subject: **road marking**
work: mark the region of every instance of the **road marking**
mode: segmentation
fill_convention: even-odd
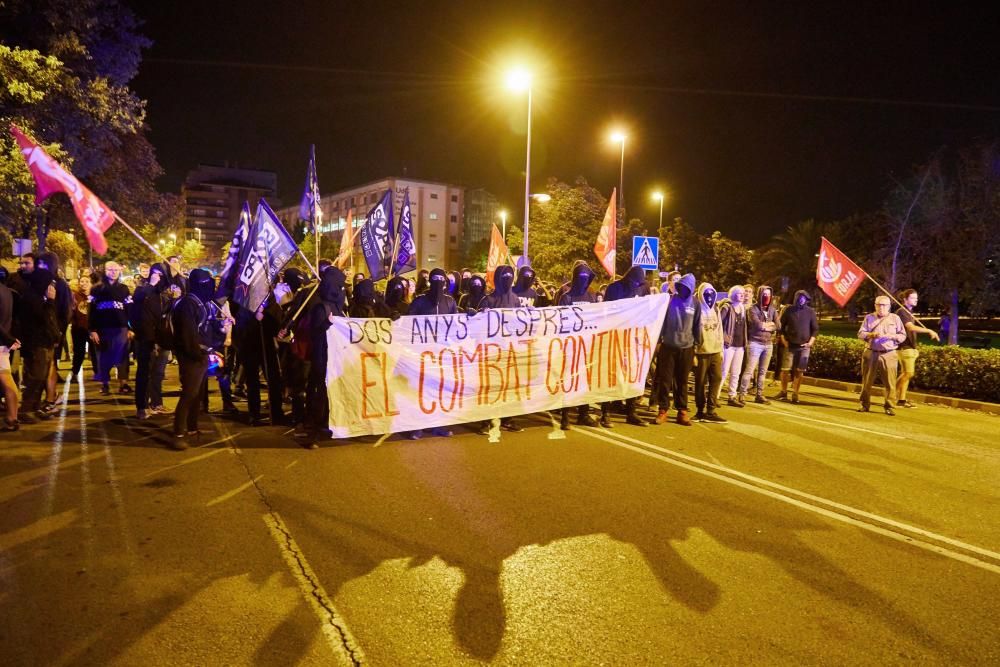
[[[793,498],[777,491],[792,494],[848,512],[874,521],[919,535],[1000,561],[999,553],[854,508],[722,466],[715,465],[650,443],[618,434],[608,437],[601,432],[588,427],[580,431],[584,434],[662,461],[739,487],[848,524],[999,574],[1000,565],[984,561],[944,547],[917,539],[905,534]],[[779,491],[769,490],[760,486],[770,487]],[[641,446],[619,441],[626,440]],[[647,447],[658,451],[649,451]]]
[[[335,656],[345,665],[364,665],[365,657],[358,643],[351,633],[342,617],[323,588],[300,548],[294,540],[279,514],[273,510],[262,517],[277,545],[282,556],[305,598],[320,621],[323,634]]]
[[[840,428],[863,432],[880,436],[904,440],[909,440],[909,437],[884,432],[846,424],[818,419],[796,414],[792,412],[771,407],[764,410],[773,412],[786,417],[823,424]]]
[[[231,452],[230,448],[218,448],[199,455],[187,458],[179,463],[156,470],[146,474],[144,477],[149,477],[200,461],[224,452]],[[235,436],[229,436],[204,446],[216,444],[235,438]]]
[[[224,494],[215,498],[207,503],[205,507],[210,507],[223,502],[254,486],[259,480],[263,478],[263,475],[260,475],[255,478]]]

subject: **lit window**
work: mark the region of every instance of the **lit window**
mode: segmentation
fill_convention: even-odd
[[[430,213],[427,217],[431,220],[436,220],[438,219],[438,215],[435,213]]]
[[[432,263],[436,262],[437,257],[433,255],[429,255],[428,257],[427,255],[427,261],[428,263]]]

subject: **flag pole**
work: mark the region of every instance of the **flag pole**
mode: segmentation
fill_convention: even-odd
[[[130,225],[116,213],[113,213],[115,220],[119,222],[141,242],[147,247],[156,255],[158,256],[166,262],[168,261],[164,255],[152,245]]]
[[[866,271],[866,277],[894,302],[902,308],[906,308],[905,304],[901,303],[896,297],[879,283]],[[922,327],[928,328],[920,319],[913,315],[914,321]]]
[[[297,251],[315,278],[319,279],[320,277],[316,269],[301,250],[300,248],[297,248]],[[318,265],[318,259],[317,262]]]

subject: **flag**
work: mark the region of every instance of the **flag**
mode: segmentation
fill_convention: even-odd
[[[235,284],[233,297],[237,304],[252,311],[256,311],[264,301],[276,281],[277,275],[298,251],[298,247],[286,229],[265,201],[260,199],[256,213],[240,252],[239,272]]]
[[[487,284],[490,289],[493,289],[493,280],[494,272],[498,266],[504,263],[510,263],[510,259],[509,250],[497,226],[493,223],[491,233],[491,239],[490,246],[487,258],[486,273]]]
[[[393,218],[392,189],[387,189],[379,202],[368,212],[365,223],[361,230],[361,246],[370,274],[370,278],[375,281],[385,278],[388,274],[388,266],[394,234],[393,229]]]
[[[343,269],[348,261],[352,259],[353,253],[354,238],[353,221],[353,209],[349,209],[345,225],[343,232],[338,255],[334,263],[337,267]]]
[[[247,238],[251,221],[251,215],[249,203],[245,200],[240,215],[238,225],[231,242],[230,247],[220,277],[219,286],[215,296],[232,298],[242,249]]]
[[[616,189],[613,189],[608,207],[606,212],[594,247],[594,251],[600,263],[611,276],[615,276],[616,238],[616,222],[617,218],[616,205]]]
[[[412,230],[411,208],[407,189],[401,206],[399,227],[397,243],[396,258],[391,272],[396,275],[416,270],[416,250]]]
[[[822,237],[816,274],[817,282],[824,293],[832,299],[841,307],[845,306],[867,275],[864,271],[824,237]]]
[[[313,234],[317,227],[321,225],[322,219],[321,199],[319,191],[315,157],[315,146],[312,145],[304,190],[300,206],[299,219],[308,223],[308,231]]]
[[[92,249],[100,255],[106,255],[108,248],[104,233],[113,225],[115,218],[115,213],[69,172],[61,166],[39,146],[12,123],[9,129],[19,145],[23,157],[36,183],[36,205],[40,204],[49,196],[60,191],[69,196],[75,214],[82,225]]]

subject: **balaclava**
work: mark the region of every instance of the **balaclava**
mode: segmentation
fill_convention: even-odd
[[[457,298],[459,288],[461,284],[461,275],[458,271],[453,271],[448,274],[448,292],[453,298]]]
[[[299,290],[306,281],[306,275],[298,269],[294,268],[289,268],[284,273],[284,281],[289,287],[293,294]]]
[[[203,269],[193,269],[188,278],[189,292],[195,296],[205,304],[212,299],[215,289],[215,284],[212,275],[207,271]]]
[[[706,306],[711,308],[715,305],[717,297],[717,293],[715,289],[711,286],[707,286],[703,291],[702,295]]]
[[[763,286],[759,288],[759,299],[761,307],[765,309],[769,308],[771,304],[771,300],[772,296],[771,288],[767,286]]]
[[[403,303],[407,289],[403,278],[396,276],[388,281],[385,292],[385,304],[391,308],[394,308]]]
[[[463,268],[461,272],[462,278],[460,284],[460,289],[462,293],[469,293],[469,284],[472,275],[471,270],[467,268]]]
[[[595,276],[586,263],[582,261],[578,261],[574,267],[572,280],[570,290],[570,294],[574,296],[579,296],[585,293],[588,289]]]
[[[632,266],[628,271],[624,277],[624,279],[629,288],[634,292],[640,288],[645,281],[645,270],[639,266]]]
[[[447,293],[448,285],[448,277],[444,269],[436,268],[429,273],[429,291],[432,302],[438,303],[442,294]]]
[[[514,268],[508,265],[501,265],[495,269],[494,276],[494,280],[495,292],[500,295],[510,293],[514,280]]]
[[[468,304],[472,307],[478,307],[485,294],[486,287],[485,280],[479,276],[473,276],[469,278],[468,287]]]
[[[335,266],[330,266],[323,272],[321,281],[318,290],[320,298],[329,309],[337,316],[343,316],[344,310],[346,277],[343,271]]]
[[[523,291],[532,287],[535,279],[535,271],[529,266],[523,266],[518,270],[516,287],[518,291]]]
[[[159,274],[159,280],[153,288],[157,294],[161,293],[169,287],[170,283],[168,279],[167,280],[168,271],[164,265],[160,263],[156,263],[151,266],[149,275],[151,280],[154,274]]]
[[[691,297],[692,293],[691,287],[687,283],[682,281],[678,281],[675,285],[676,295],[685,300]]]

